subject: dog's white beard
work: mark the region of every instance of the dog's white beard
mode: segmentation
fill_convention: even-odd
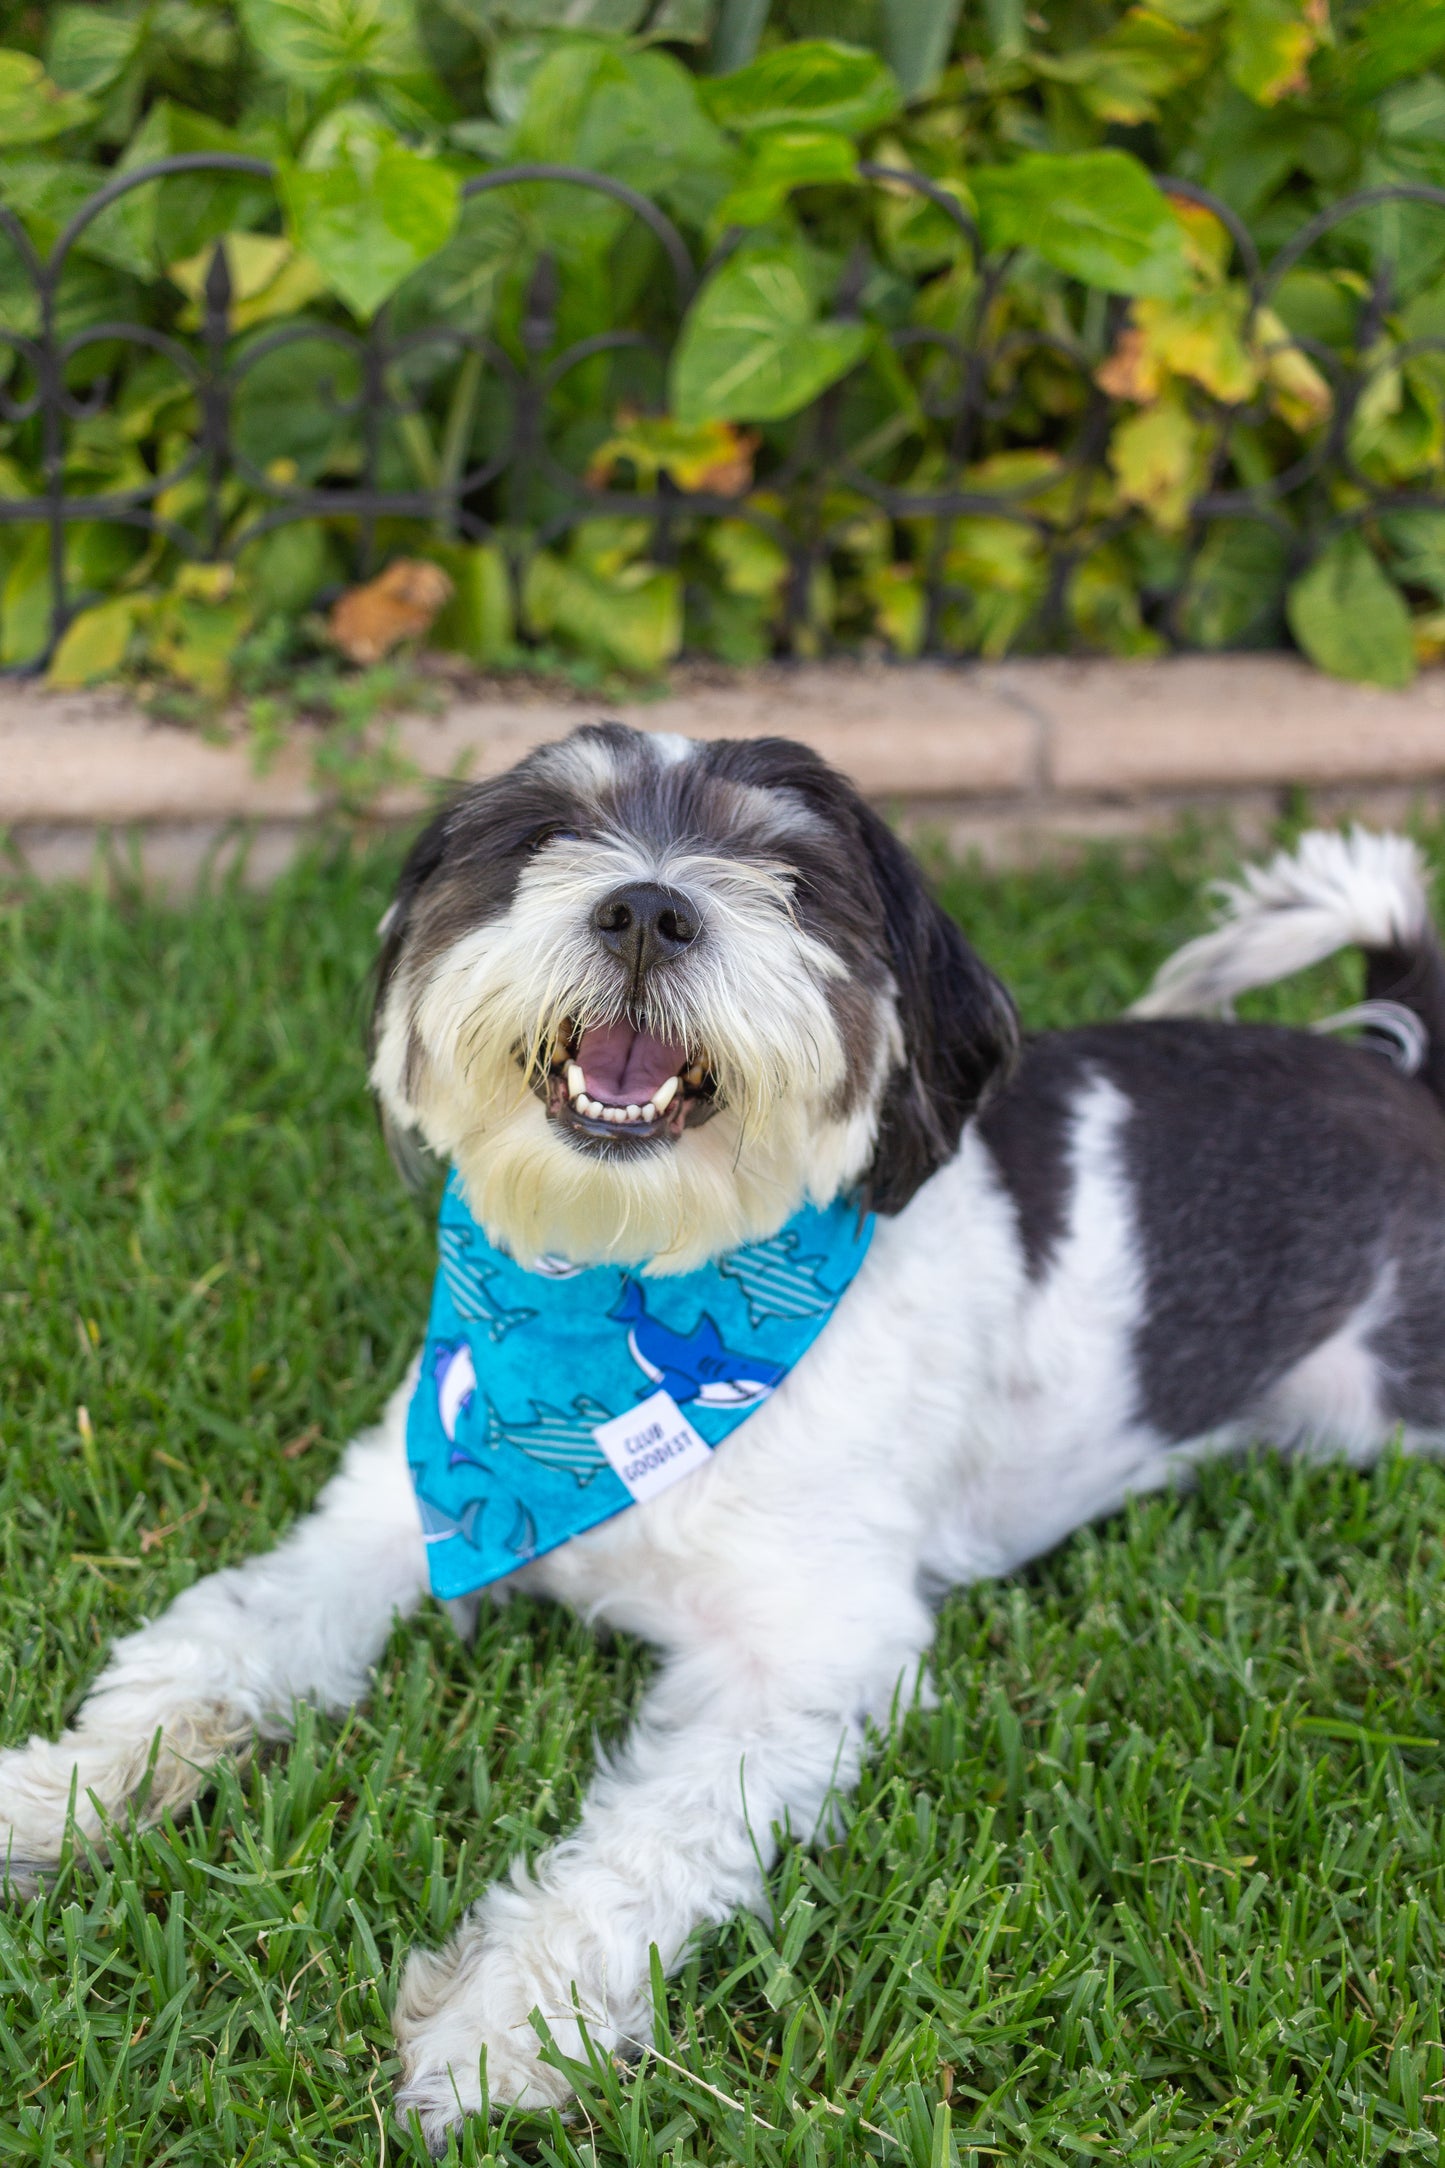
[[[677,1141],[626,1161],[604,1162],[567,1144],[530,1093],[498,1125],[458,1136],[445,1152],[458,1172],[470,1210],[489,1238],[526,1265],[551,1252],[579,1263],[616,1262],[665,1273],[692,1270],[710,1258],[774,1233],[804,1202],[827,1203],[862,1170],[871,1142],[871,1123],[856,1121],[816,1124],[803,1106],[785,1110],[754,1134],[744,1136],[738,1115],[727,1109]]]
[[[540,1059],[565,1018],[599,1013],[602,1003],[587,990],[595,965],[573,886],[538,873],[525,880],[510,913],[459,939],[417,984],[399,969],[378,1039],[372,1078],[393,1120],[419,1129],[433,1152],[456,1169],[471,1211],[490,1239],[526,1265],[551,1252],[578,1263],[612,1262],[677,1273],[775,1231],[805,1203],[825,1204],[861,1175],[872,1153],[883,1078],[899,1050],[891,1000],[875,1003],[869,1072],[850,1112],[839,1113],[848,1060],[824,986],[841,969],[831,953],[802,933],[778,905],[776,881],[713,861],[707,887],[713,935],[710,966],[689,972],[667,1014],[680,1039],[703,1048],[718,1085],[717,1109],[670,1144],[608,1158],[572,1144],[548,1116],[517,1055]],[[665,869],[703,887],[699,860]]]

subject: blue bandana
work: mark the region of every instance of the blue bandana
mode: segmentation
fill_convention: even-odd
[[[432,1590],[446,1600],[476,1590],[689,1474],[772,1393],[824,1328],[865,1257],[874,1225],[846,1201],[798,1213],[779,1233],[684,1275],[646,1280],[619,1266],[580,1267],[552,1258],[527,1271],[489,1243],[471,1218],[453,1173],[442,1200],[439,1234],[440,1255],[419,1382],[408,1413],[407,1452],[426,1539]]]

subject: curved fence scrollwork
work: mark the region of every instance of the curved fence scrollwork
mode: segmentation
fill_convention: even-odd
[[[275,186],[275,170],[263,159],[201,152],[121,173],[77,211],[42,258],[15,210],[0,204],[0,233],[19,267],[0,315],[0,526],[45,534],[46,606],[25,653],[7,637],[5,667],[38,670],[98,586],[67,544],[79,528],[129,530],[188,561],[232,562],[279,526],[327,522],[349,578],[369,572],[418,522],[454,543],[497,542],[519,596],[528,557],[601,517],[646,521],[650,563],[685,566],[687,542],[713,522],[746,522],[786,557],[772,632],[783,653],[880,638],[876,628],[820,616],[816,584],[865,521],[916,600],[911,630],[880,637],[899,651],[946,656],[1088,642],[1088,619],[1071,600],[1080,574],[1147,529],[1154,539],[1131,559],[1141,642],[1222,646],[1199,607],[1201,573],[1222,530],[1255,533],[1276,567],[1276,595],[1337,536],[1413,511],[1445,512],[1445,319],[1414,328],[1398,314],[1398,267],[1378,245],[1350,252],[1348,235],[1408,207],[1435,215],[1445,267],[1445,190],[1419,185],[1369,189],[1331,204],[1265,261],[1250,231],[1222,200],[1184,179],[1159,182],[1179,204],[1209,215],[1225,242],[1233,350],[1255,357],[1247,382],[1184,366],[1192,463],[1160,516],[1147,471],[1122,488],[1117,425],[1148,407],[1130,376],[1131,302],[1059,280],[1049,307],[1021,313],[1007,305],[1018,252],[989,252],[958,196],[916,172],[865,162],[860,177],[881,196],[926,201],[955,231],[964,298],[949,324],[901,320],[870,293],[867,261],[844,263],[832,302],[834,320],[871,322],[898,394],[892,414],[859,392],[863,363],[795,415],[753,437],[746,474],[681,486],[667,471],[598,470],[583,413],[661,413],[671,352],[699,282],[748,237],[735,231],[700,265],[676,225],[645,195],[603,174],[541,163],[501,168],[467,182],[463,197],[578,188],[610,200],[651,250],[637,303],[611,328],[569,335],[566,260],[540,245],[526,264],[525,303],[507,334],[490,321],[428,321],[422,276],[359,330],[325,301],[267,325],[253,321],[218,242],[188,311],[174,288],[157,321],[67,320],[67,279],[94,223],[142,187],[201,172]],[[85,448],[118,412],[119,386],[144,360],[168,421],[130,431],[121,471],[95,476]],[[1429,443],[1411,473],[1372,455],[1371,418],[1396,412],[1413,364]],[[1322,261],[1354,320],[1328,338],[1276,304]],[[1255,645],[1279,634],[1279,612],[1236,615],[1233,631]],[[1297,407],[1288,452],[1260,458],[1261,432],[1280,432],[1280,397]],[[281,402],[290,454],[266,457],[263,416]],[[981,580],[979,552],[1014,548],[1013,570]],[[574,384],[587,370],[606,378],[604,397],[582,402]]]

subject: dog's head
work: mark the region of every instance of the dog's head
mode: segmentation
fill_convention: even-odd
[[[908,854],[850,785],[807,749],[778,739],[698,743],[602,724],[532,753],[503,778],[465,790],[416,840],[386,918],[373,1027],[373,1081],[389,1131],[414,1134],[457,1170],[475,1218],[524,1264],[546,1253],[680,1271],[779,1228],[806,1200],[820,1205],[855,1187],[874,1210],[895,1213],[956,1148],[963,1124],[1015,1048],[1010,999],[926,892]]]

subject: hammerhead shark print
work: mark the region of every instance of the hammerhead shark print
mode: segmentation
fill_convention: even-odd
[[[676,1403],[721,1408],[749,1406],[765,1398],[787,1375],[784,1367],[758,1356],[736,1354],[725,1347],[715,1322],[704,1312],[691,1332],[681,1336],[648,1315],[642,1288],[634,1279],[626,1278],[620,1298],[609,1314],[628,1325],[628,1345],[634,1360],[653,1386],[666,1390]]]

